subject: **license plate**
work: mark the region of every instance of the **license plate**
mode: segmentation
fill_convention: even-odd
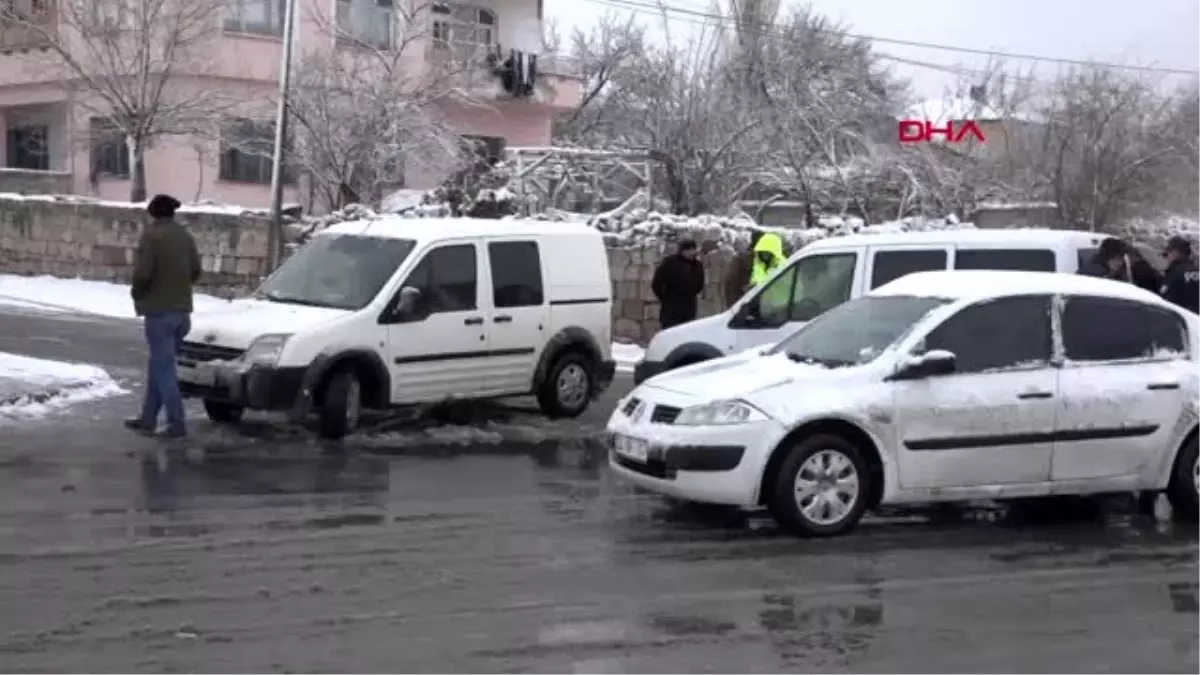
[[[639,462],[646,462],[648,457],[649,444],[646,440],[621,435],[617,435],[614,440],[614,449],[617,454],[628,459]]]
[[[178,374],[180,379],[189,383],[204,386],[214,386],[216,378],[215,371],[208,363],[197,363],[192,367],[182,367],[178,368]]]

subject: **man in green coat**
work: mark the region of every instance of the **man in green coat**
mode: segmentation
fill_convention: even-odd
[[[147,210],[153,221],[144,228],[137,247],[131,292],[137,316],[144,318],[144,331],[149,353],[146,388],[141,416],[125,421],[126,428],[145,433],[155,433],[159,411],[165,407],[167,422],[166,437],[177,438],[187,436],[183,406],[176,369],[176,357],[180,343],[190,330],[190,317],[193,307],[192,288],[203,272],[195,240],[173,217],[181,202],[166,195],[157,195],[149,202]]]

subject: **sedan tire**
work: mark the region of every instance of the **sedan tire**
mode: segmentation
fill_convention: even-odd
[[[859,448],[847,439],[834,435],[820,434],[802,440],[789,450],[777,473],[769,506],[772,514],[782,528],[800,536],[809,537],[826,537],[840,535],[854,528],[866,510],[870,493],[871,474]]]

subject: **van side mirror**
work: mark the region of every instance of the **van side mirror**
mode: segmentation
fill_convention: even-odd
[[[910,356],[907,361],[903,362],[888,380],[913,380],[942,375],[952,374],[956,369],[956,355],[950,351],[938,349],[934,349],[919,355]]]
[[[739,306],[730,321],[729,327],[734,329],[741,328],[753,327],[757,325],[759,321],[759,311],[757,298],[745,303]]]
[[[424,311],[423,294],[417,287],[405,286],[400,290],[399,297],[393,312],[394,317],[400,321],[416,321],[424,318],[428,314]]]

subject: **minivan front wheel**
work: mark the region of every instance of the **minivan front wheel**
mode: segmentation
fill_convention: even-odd
[[[351,433],[358,426],[362,403],[362,389],[360,380],[353,369],[343,368],[332,375],[326,385],[317,410],[319,435],[324,438],[333,439],[340,439]]]
[[[853,443],[839,436],[820,434],[803,440],[790,449],[775,478],[774,488],[769,506],[772,514],[781,527],[800,536],[823,537],[842,534],[854,528],[865,512],[870,494],[870,473],[860,451]]]
[[[1200,440],[1193,434],[1181,449],[1175,464],[1166,493],[1174,514],[1185,520],[1195,521],[1200,519],[1200,455],[1198,451]]]
[[[591,401],[595,388],[593,370],[585,356],[575,352],[569,352],[557,358],[537,392],[537,399],[541,408],[548,416],[558,418],[572,418],[582,414]]]

